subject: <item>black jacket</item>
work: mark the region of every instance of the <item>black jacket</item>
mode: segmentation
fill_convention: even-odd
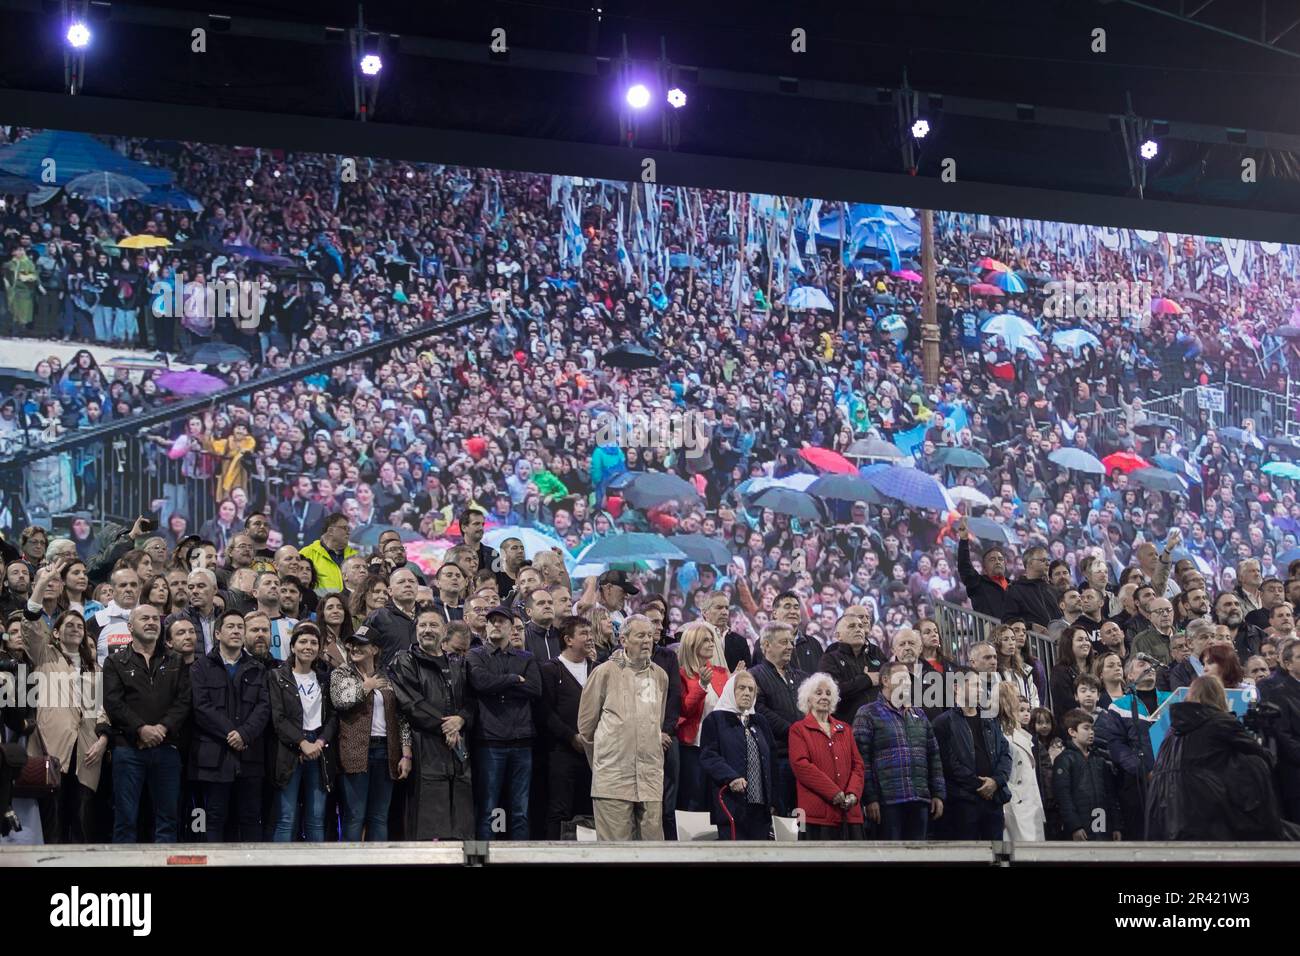
[[[561,636],[559,629],[553,626],[543,626],[529,620],[525,626],[525,649],[529,651],[537,661],[539,665],[558,657],[563,647]]]
[[[797,637],[792,657],[789,666],[807,675],[816,672],[822,657],[829,645],[824,649],[817,639],[802,635]],[[764,662],[761,645],[754,657],[755,666]]]
[[[940,751],[948,800],[981,801],[977,793],[979,782],[976,772],[975,744],[966,717],[959,708],[953,707],[940,714],[934,723],[934,730]],[[992,801],[1001,804],[1009,803],[1011,796],[1008,783],[1012,768],[1012,760],[1008,742],[995,718],[979,718],[992,769],[992,776],[999,788]]]
[[[816,670],[830,675],[836,681],[840,697],[834,716],[843,721],[852,722],[859,708],[871,702],[877,696],[878,688],[866,671],[878,674],[885,657],[876,645],[868,641],[856,653],[846,644],[838,642],[831,644],[822,656]]]
[[[562,661],[557,658],[542,663],[539,667],[541,682],[540,724],[543,728],[551,750],[573,751],[572,738],[578,734],[577,725],[578,710],[583,688],[576,680]],[[596,665],[590,661],[586,661],[586,673],[590,675]]]
[[[474,704],[470,697],[465,661],[441,655],[433,656],[416,646],[398,654],[389,669],[389,676],[399,709],[411,725],[414,766],[413,771],[418,779],[448,779],[469,776],[469,765],[460,760],[446,743],[440,724],[445,717],[460,716],[465,722],[460,735],[467,740],[473,728]]]
[[[1284,836],[1272,779],[1273,758],[1234,716],[1202,703],[1184,702],[1170,706],[1170,732],[1161,746],[1147,794],[1147,840],[1203,841],[1282,840]]]
[[[1068,741],[1053,765],[1053,791],[1064,831],[1067,836],[1082,828],[1091,840],[1107,839],[1120,825],[1121,811],[1116,794],[1110,767],[1102,753],[1094,747],[1086,758],[1072,741]]]
[[[973,609],[977,612],[1002,620],[1010,613],[1008,591],[988,576],[977,572],[971,562],[969,541],[963,538],[959,543],[957,557],[959,576],[965,588]]]
[[[415,643],[415,620],[390,601],[388,605],[371,613],[364,624],[372,630],[370,637],[381,649],[378,665],[380,670],[386,669],[396,655],[400,652],[410,649]]]
[[[1244,622],[1239,628],[1238,633],[1234,639],[1234,644],[1239,660],[1244,665],[1249,658],[1260,654],[1260,649],[1266,638],[1265,632]]]
[[[1054,588],[1045,579],[1029,580],[1021,577],[1011,583],[1006,591],[1007,603],[1004,616],[1018,615],[1024,618],[1027,623],[1041,629],[1046,629],[1052,620],[1060,616],[1059,596]]]
[[[726,826],[748,802],[746,794],[723,790],[733,779],[747,777],[747,756],[746,731],[738,714],[728,712],[712,712],[701,724],[699,764],[707,779],[707,787],[710,795],[711,821],[715,824]],[[751,714],[749,731],[758,745],[763,791],[762,806],[769,809],[773,806],[773,757],[775,753],[775,742],[771,729],[762,714]]]
[[[196,657],[190,672],[194,724],[188,772],[190,779],[206,782],[233,782],[238,776],[261,777],[265,772],[265,731],[270,718],[270,707],[265,682],[265,669],[249,653],[241,651],[232,679],[217,647],[208,654]],[[225,739],[231,730],[237,731],[247,746],[241,751],[234,750]]]
[[[1288,811],[1287,818],[1300,824],[1300,682],[1280,669],[1277,674],[1261,682],[1259,688],[1261,701],[1278,705],[1282,714],[1274,721],[1273,736],[1277,746],[1277,776],[1283,799]]]
[[[774,740],[775,754],[781,758],[788,758],[788,735],[790,726],[803,719],[804,715],[797,707],[797,693],[799,687],[808,674],[795,668],[793,662],[787,666],[784,678],[770,662],[763,660],[750,669],[758,687],[758,692],[755,709],[765,720]]]
[[[507,647],[500,649],[487,645],[470,649],[467,658],[469,683],[476,698],[475,738],[484,744],[495,745],[528,743],[537,735],[531,707],[541,694],[540,674],[536,660],[527,652]]]
[[[180,655],[162,649],[159,644],[148,664],[131,644],[106,658],[103,670],[104,692],[104,709],[109,720],[110,745],[139,746],[138,731],[144,725],[160,723],[167,727],[166,745],[179,747],[182,730],[191,717],[191,668],[184,665]]]
[[[1077,667],[1069,665],[1062,660],[1052,666],[1049,681],[1051,704],[1057,727],[1062,728],[1064,714],[1078,706],[1075,690],[1075,685],[1080,675]],[[1062,730],[1062,738],[1066,739]]]
[[[748,641],[741,635],[734,631],[728,631],[724,638],[724,655],[729,672],[735,673],[738,663],[743,661],[747,668],[753,665],[753,657]]]
[[[319,538],[327,515],[322,505],[310,500],[305,503],[293,499],[280,502],[273,511],[272,523],[282,534],[284,543],[301,549]]]
[[[303,727],[303,708],[291,661],[285,661],[266,673],[267,696],[270,708],[270,732],[267,746],[274,749],[270,761],[273,785],[277,789],[284,789],[300,761],[300,744],[305,738]],[[328,792],[338,771],[338,752],[337,747],[338,721],[329,692],[330,684],[328,667],[320,663],[315,669],[322,699],[321,724],[316,736],[327,744],[319,759],[323,760],[322,786]]]
[[[668,678],[666,706],[662,732],[675,738],[677,733],[677,723],[681,710],[682,692],[679,662],[676,653],[667,647],[656,645],[652,653],[651,661],[665,670]]]

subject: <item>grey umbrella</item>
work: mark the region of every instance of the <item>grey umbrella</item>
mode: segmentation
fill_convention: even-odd
[[[1175,473],[1159,468],[1142,468],[1135,470],[1129,474],[1129,480],[1135,482],[1145,488],[1152,490],[1171,493],[1186,494],[1187,490],[1187,484],[1185,480]]]
[[[978,453],[969,449],[954,447],[946,447],[938,450],[934,457],[936,462],[948,468],[969,469],[986,469],[991,466],[987,459]]]
[[[674,474],[653,472],[636,475],[622,490],[622,495],[634,508],[645,510],[675,499],[684,504],[699,501],[700,495],[694,486]]]
[[[671,535],[667,540],[685,553],[688,559],[699,564],[706,564],[724,567],[730,563],[732,555],[723,542],[702,534]]]
[[[798,518],[814,521],[824,521],[824,515],[816,499],[806,493],[779,487],[769,487],[757,495],[753,500],[753,505]]]
[[[77,198],[103,201],[111,214],[113,204],[123,202],[129,199],[140,198],[150,191],[150,187],[135,178],[121,174],[105,171],[84,174],[73,179],[64,186],[65,192]]]
[[[853,441],[843,454],[849,458],[891,460],[901,459],[906,457],[905,453],[892,443],[879,438],[869,437]]]
[[[1013,530],[991,519],[975,517],[967,520],[968,529],[981,540],[1012,545],[1018,544],[1019,539]]]

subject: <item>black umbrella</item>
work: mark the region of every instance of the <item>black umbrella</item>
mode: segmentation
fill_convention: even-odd
[[[623,343],[604,353],[601,358],[602,363],[618,368],[629,369],[652,369],[657,368],[662,364],[662,360],[652,351],[636,343]]]
[[[389,525],[371,525],[364,529],[351,542],[358,547],[365,548],[372,548],[377,547],[381,536],[387,532],[394,531],[399,534],[403,542],[421,541],[426,539],[418,532],[409,529],[396,527]]]
[[[29,370],[10,367],[0,367],[0,388],[8,390],[17,385],[32,386],[30,385],[49,386],[49,380]]]
[[[889,294],[872,294],[871,298],[872,304],[885,305],[897,305],[899,300],[896,296]]]
[[[889,500],[885,498],[863,477],[844,474],[833,474],[819,477],[806,488],[807,493],[819,497],[852,502],[862,501],[872,505],[881,505],[890,504]]]
[[[676,475],[667,473],[644,473],[636,476],[622,491],[623,498],[635,508],[643,510],[674,500],[686,504],[699,501],[700,497],[695,487]]]
[[[249,352],[235,345],[222,342],[206,342],[184,354],[183,359],[187,364],[204,365],[210,365],[233,364],[249,360],[250,356]]]
[[[1159,468],[1141,468],[1130,472],[1129,479],[1147,489],[1163,492],[1186,494],[1187,490],[1187,482],[1175,473]]]
[[[953,283],[959,286],[969,286],[977,283],[977,279],[967,274],[964,274],[954,278]]]
[[[720,566],[726,566],[731,562],[732,554],[720,540],[700,534],[672,535],[667,539],[685,553],[690,560],[696,563]]]
[[[179,244],[178,248],[186,251],[217,255],[224,255],[226,251],[225,247],[220,244],[200,239],[191,239]]]
[[[798,518],[816,521],[824,520],[823,512],[816,499],[806,493],[779,487],[768,487],[753,499],[753,505]]]

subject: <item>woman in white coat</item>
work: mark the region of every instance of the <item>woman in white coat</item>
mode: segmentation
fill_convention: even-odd
[[[1006,838],[1013,841],[1041,841],[1045,839],[1045,814],[1037,779],[1037,768],[1031,735],[1022,726],[1021,711],[1031,707],[1011,682],[1004,682],[998,686],[999,704],[999,722],[1008,742],[1012,758],[1012,772],[1009,782],[1012,798],[1004,807]]]

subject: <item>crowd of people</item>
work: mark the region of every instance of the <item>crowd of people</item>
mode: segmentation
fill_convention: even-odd
[[[412,832],[501,826],[555,833],[588,806],[601,833],[674,831],[674,810],[712,812],[727,833],[752,833],[820,796],[819,825],[841,833],[993,832],[995,801],[1025,834],[1039,831],[1011,785],[1035,783],[1045,833],[1054,835],[1108,800],[1104,833],[1143,833],[1148,754],[1112,706],[1146,655],[1159,663],[1144,682],[1189,677],[1288,685],[1286,609],[1299,598],[1284,560],[1300,538],[1294,481],[1264,467],[1287,458],[1276,414],[1221,432],[1209,414],[1168,429],[1154,424],[1143,403],[1226,378],[1286,393],[1293,361],[1294,248],[1250,245],[1242,267],[1228,242],[1197,237],[1112,246],[1093,228],[939,215],[936,241],[941,361],[936,382],[922,379],[919,278],[904,261],[867,261],[817,231],[808,210],[780,219],[749,196],[374,160],[344,184],[335,157],[122,139],[131,158],[170,168],[201,213],[129,201],[107,207],[59,195],[39,205],[5,197],[0,331],[157,351],[160,368],[102,367],[90,349],[39,363],[32,382],[0,385],[0,440],[10,452],[169,405],[160,367],[203,345],[235,346],[247,355],[206,368],[233,386],[335,355],[331,370],[210,406],[150,432],[146,465],[162,473],[164,494],[148,502],[150,552],[94,531],[109,515],[90,509],[71,518],[69,563],[57,572],[66,610],[76,604],[108,686],[122,652],[130,675],[168,664],[179,613],[203,639],[190,660],[242,659],[235,633],[262,670],[243,664],[238,681],[267,706],[221,697],[218,661],[200,667],[188,692],[193,719],[79,737],[78,768],[128,744],[146,753],[125,776],[138,785],[175,771],[181,795],[172,821],[200,806],[223,825],[233,799],[246,832],[284,820],[283,834]],[[822,501],[815,519],[755,505],[750,487],[818,473],[809,451],[843,452],[875,438],[967,501],[952,511],[897,501]],[[624,530],[701,535],[725,547],[729,562],[690,562],[666,575],[635,561],[618,581],[567,580],[586,546]],[[1015,688],[1015,725],[973,724],[943,713],[976,692],[958,679],[921,716],[900,718],[880,689],[961,666]],[[1040,318],[1048,280],[1151,281],[1163,305],[1151,315]],[[205,312],[203,296],[188,296],[183,318],[156,314],[151,288],[182,276],[201,283],[232,277],[259,286],[264,310],[254,328]],[[601,439],[600,418],[625,407],[632,415],[699,415],[709,438],[702,454]],[[0,520],[22,551],[9,561],[0,603],[27,615],[44,565],[26,547],[49,536],[11,485]],[[1060,449],[1162,462],[1182,478],[1167,491],[1129,479],[1130,463],[1094,476],[1053,462]],[[476,565],[458,551],[473,509],[492,527],[527,529],[553,539],[560,553],[477,546]],[[486,306],[485,322],[359,362],[347,350]],[[938,636],[937,604],[968,604],[1003,628],[961,651]],[[44,633],[13,622],[5,653],[57,650],[74,617],[42,597]],[[643,737],[601,746],[598,734],[663,697],[658,770]],[[616,479],[643,470],[680,475],[696,492],[639,506]],[[102,500],[103,477],[83,454],[70,452],[71,508]],[[317,684],[316,739],[283,743],[298,713],[288,692]],[[653,587],[642,612],[654,625],[645,663],[630,608],[604,597]],[[1034,349],[979,331],[1004,313],[1036,325]],[[552,618],[538,635],[531,583],[515,578],[537,564]],[[238,710],[222,739],[205,736],[199,706]],[[433,565],[409,557],[405,539],[455,543]],[[586,662],[610,661],[589,707],[582,713]],[[1028,633],[1050,631],[1059,660],[1035,663]],[[832,308],[790,309],[794,287],[821,290]],[[1002,546],[971,538],[965,516],[993,519]],[[226,786],[262,765],[262,801]],[[1063,747],[1070,798],[1057,799],[1052,754]],[[1269,641],[1232,620],[1266,609]],[[642,369],[612,356],[639,348],[656,356]],[[988,465],[946,465],[953,450],[977,453]],[[123,248],[126,236],[166,238],[167,247]],[[1161,703],[1138,682],[1140,718]],[[169,799],[147,813],[168,834]],[[1066,329],[1090,334],[1079,347],[1055,343]],[[162,612],[155,628],[132,611],[147,604]],[[424,793],[429,766],[448,786]],[[1195,620],[1214,624],[1197,649]]]
[[[219,561],[214,544],[192,535],[171,548],[143,517],[87,562],[73,541],[32,526],[4,550],[6,632],[0,664],[0,714],[10,739],[0,758],[0,829],[15,840],[33,823],[46,842],[280,841],[573,838],[585,824],[602,840],[691,839],[705,818],[721,840],[769,840],[786,820],[806,839],[1281,839],[1300,818],[1300,646],[1291,596],[1300,596],[1300,560],[1287,581],[1259,579],[1256,558],[1240,563],[1241,586],[1205,604],[1206,582],[1195,566],[1161,551],[1152,578],[1135,565],[1118,588],[1048,584],[1046,549],[1030,548],[1023,576],[1007,583],[1002,549],[985,549],[978,571],[968,566],[971,534],[962,522],[961,563],[977,599],[1002,622],[955,661],[931,618],[897,630],[887,650],[871,642],[871,606],[853,604],[834,616],[827,646],[810,630],[814,610],[793,590],[780,592],[756,642],[730,627],[753,604],[710,589],[698,617],[674,628],[664,595],[642,593],[624,570],[571,580],[558,547],[527,559],[520,538],[484,545],[485,514],[470,507],[456,516],[464,536],[429,581],[408,561],[397,531],[384,532],[371,555],[349,548],[349,517],[334,511],[308,546],[270,549],[267,516],[250,515]],[[1034,655],[1024,595],[1055,597],[1055,661],[1048,670]],[[1153,723],[1173,691],[1183,689],[1163,745],[1152,742]],[[1227,694],[1245,692],[1250,726],[1230,712]]]

